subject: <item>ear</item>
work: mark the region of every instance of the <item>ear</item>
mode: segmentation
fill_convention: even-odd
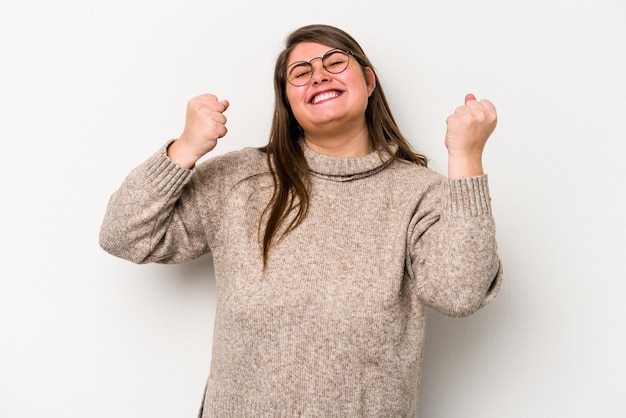
[[[365,76],[365,80],[368,88],[368,98],[372,94],[376,86],[376,77],[373,70],[370,67],[366,67],[364,71]]]

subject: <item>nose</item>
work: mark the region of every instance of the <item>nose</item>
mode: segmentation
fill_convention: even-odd
[[[312,81],[314,84],[329,81],[330,77],[330,73],[326,69],[324,66],[321,58],[315,58],[310,62],[312,69]],[[320,62],[313,62],[318,60]]]

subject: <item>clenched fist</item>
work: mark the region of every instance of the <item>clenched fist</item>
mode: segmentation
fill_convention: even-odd
[[[487,140],[494,130],[497,123],[497,117],[496,110],[493,104],[487,100],[478,101],[471,93],[465,97],[465,104],[457,108],[454,114],[450,115],[446,120],[447,128],[445,139],[445,144],[448,150],[448,178],[454,178],[483,175],[482,163],[482,153]]]
[[[168,149],[168,157],[178,164],[185,168],[191,168],[203,156],[215,148],[219,139],[226,135],[227,131],[226,125],[227,119],[223,114],[229,106],[229,102],[225,100],[218,101],[217,97],[211,94],[204,94],[190,100],[187,105],[185,126],[183,132],[178,140],[172,143]]]

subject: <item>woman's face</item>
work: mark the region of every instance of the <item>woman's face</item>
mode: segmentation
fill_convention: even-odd
[[[297,45],[292,51],[288,58],[287,63],[288,68],[293,63],[301,61],[307,62],[311,61],[313,73],[310,81],[302,86],[295,86],[286,81],[286,95],[295,117],[307,136],[323,134],[333,134],[338,130],[355,128],[360,129],[365,125],[365,113],[369,96],[372,92],[375,81],[373,71],[367,67],[365,74],[357,61],[352,56],[347,68],[339,74],[333,74],[325,69],[320,58],[333,48],[323,44],[304,42]]]

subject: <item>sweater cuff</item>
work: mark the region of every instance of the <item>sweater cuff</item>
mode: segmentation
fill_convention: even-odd
[[[480,175],[482,176],[468,177],[448,180],[448,186],[449,190],[446,207],[449,213],[455,217],[472,217],[491,213],[491,200],[489,192],[488,181],[487,175]]]
[[[174,141],[170,140],[163,146],[144,163],[144,167],[147,179],[151,185],[151,187],[156,193],[168,195],[177,192],[188,182],[193,170],[186,169],[173,162],[167,155],[167,147]]]

